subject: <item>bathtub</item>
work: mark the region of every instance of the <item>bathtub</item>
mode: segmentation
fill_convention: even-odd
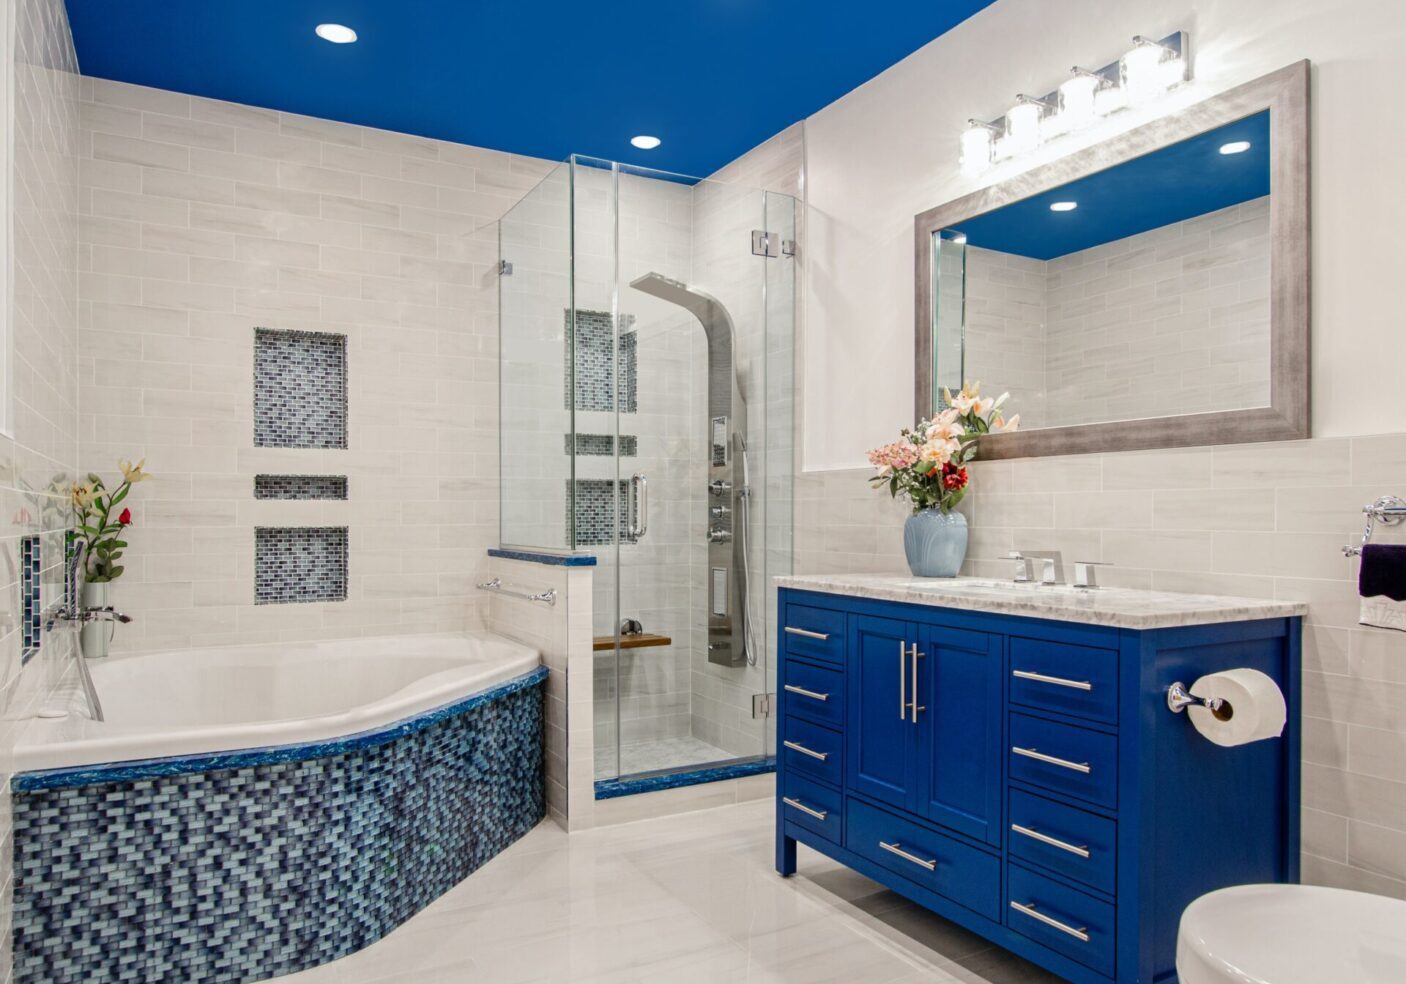
[[[20,739],[12,780],[14,827],[13,939],[15,982],[182,979],[217,984],[262,980],[327,963],[384,937],[543,819],[543,691],[547,673],[534,650],[486,632],[270,646],[236,646],[111,657],[89,663],[107,720],[101,724],[85,719],[77,696],[66,719],[34,721]]]

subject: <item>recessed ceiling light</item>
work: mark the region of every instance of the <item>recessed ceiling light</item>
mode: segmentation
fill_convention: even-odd
[[[324,40],[337,44],[346,44],[356,42],[358,37],[354,30],[344,25],[332,23],[324,23],[316,26],[315,33]]]
[[[662,141],[659,137],[648,135],[639,135],[631,138],[630,143],[635,147],[642,150],[651,150],[660,146]]]
[[[1066,212],[1074,210],[1078,207],[1078,203],[1074,201],[1057,201],[1050,204],[1049,209],[1055,212]]]
[[[1232,155],[1242,153],[1250,149],[1252,145],[1249,141],[1234,141],[1222,145],[1219,149],[1220,155]]]

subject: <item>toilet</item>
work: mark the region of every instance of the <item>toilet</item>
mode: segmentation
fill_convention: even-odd
[[[1406,901],[1346,890],[1305,885],[1255,884],[1218,890],[1198,898],[1185,909],[1179,925],[1176,963],[1180,984],[1399,984],[1406,979]]]

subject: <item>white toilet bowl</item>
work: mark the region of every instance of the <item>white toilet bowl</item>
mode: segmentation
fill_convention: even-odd
[[[1384,984],[1400,984],[1406,980],[1406,902],[1370,894],[1313,886],[1271,884],[1238,886],[1213,892],[1196,899],[1184,912],[1179,927],[1176,962],[1180,984]]]

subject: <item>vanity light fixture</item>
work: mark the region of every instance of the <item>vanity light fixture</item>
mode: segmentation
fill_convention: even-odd
[[[1068,212],[1077,209],[1078,205],[1077,201],[1056,201],[1049,204],[1049,209],[1054,212]]]
[[[660,146],[663,141],[659,138],[651,135],[639,135],[631,138],[630,142],[635,148],[643,150],[653,150]]]
[[[1140,35],[1134,37],[1133,46],[1118,60],[1094,72],[1077,66],[1056,90],[1040,98],[1021,94],[1003,118],[987,123],[973,118],[961,136],[961,170],[965,176],[978,176],[997,163],[1030,153],[1043,144],[1095,124],[1099,119],[1128,107],[1145,105],[1191,78],[1187,32],[1177,32],[1156,42]]]
[[[1219,149],[1219,154],[1227,156],[1234,155],[1246,152],[1251,148],[1252,144],[1248,141],[1233,141],[1222,145]]]
[[[358,41],[358,34],[351,28],[341,24],[331,23],[322,23],[315,26],[315,32],[318,37],[335,44],[348,44]]]

